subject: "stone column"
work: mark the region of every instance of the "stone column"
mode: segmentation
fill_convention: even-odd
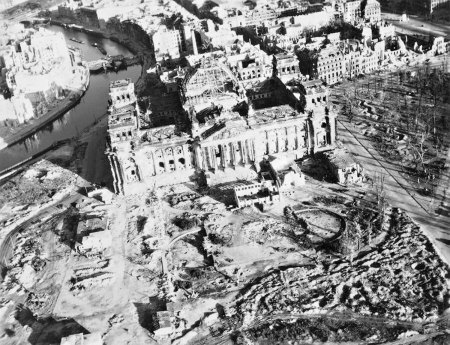
[[[229,143],[224,143],[226,144],[223,144],[224,159],[224,165],[225,167],[229,167],[229,165],[231,162],[231,151],[229,147]]]
[[[203,170],[207,170],[208,168],[208,161],[207,156],[205,151],[206,149],[203,145],[200,150],[202,165]]]
[[[242,158],[242,164],[245,165],[246,165],[247,161],[247,151],[245,145],[245,138],[244,140],[239,142],[241,156]]]
[[[196,168],[200,170],[203,169],[203,164],[202,159],[201,148],[198,144],[194,144],[194,159],[196,166]]]
[[[208,157],[209,159],[207,147],[202,147],[201,151],[203,168],[205,170],[209,170],[209,162]]]
[[[220,144],[221,150],[221,156],[222,164],[222,168],[225,169],[227,165],[226,159],[225,146],[224,144]]]
[[[178,170],[177,163],[177,159],[175,151],[175,147],[173,147],[172,150],[172,158],[174,162],[174,171],[177,171]]]
[[[234,142],[230,142],[230,154],[231,160],[230,158],[231,164],[231,165],[235,167],[237,165],[236,152],[235,144]]]
[[[257,172],[259,172],[260,171],[259,160],[260,157],[257,156],[257,149],[256,151],[254,140],[250,140],[250,149],[253,160],[254,166]]]
[[[155,161],[154,153],[152,150],[151,154],[153,169],[153,174],[152,174],[153,176],[157,175],[157,169]]]
[[[280,151],[280,146],[279,139],[278,130],[276,130],[274,131],[275,135],[275,141],[276,149],[276,153],[279,153]]]
[[[217,168],[217,163],[216,156],[215,147],[210,147],[209,150],[209,152],[212,164],[212,167],[215,171]]]
[[[311,121],[309,120],[308,119],[306,123],[307,127],[306,133],[307,137],[307,152],[309,153],[313,153],[314,151],[314,145],[313,136],[315,135],[314,130],[315,129],[311,128]]]
[[[302,135],[302,130],[301,126],[295,126],[296,138],[297,146],[296,144],[296,149],[299,150],[303,147],[304,143],[304,138],[303,140],[301,133]]]
[[[254,140],[252,139],[249,140],[250,147],[250,151],[253,162],[254,161],[256,160],[256,153],[255,149]]]
[[[213,157],[211,153],[212,148],[208,146],[208,147],[205,148],[205,154],[207,157],[208,162],[209,166],[208,168],[211,169],[215,168],[214,167]]]
[[[253,161],[251,154],[251,150],[249,142],[249,139],[246,139],[245,142],[245,148],[247,155],[248,159],[248,163],[252,163]]]
[[[161,149],[161,151],[162,153],[165,166],[165,172],[169,172],[170,171],[169,168],[169,163],[168,158],[166,154],[166,149]]]

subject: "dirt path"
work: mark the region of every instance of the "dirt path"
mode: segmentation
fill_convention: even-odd
[[[112,251],[110,267],[114,270],[115,279],[114,283],[111,287],[111,295],[118,305],[125,305],[128,299],[131,294],[128,290],[127,292],[128,286],[125,273],[126,269],[125,240],[124,235],[126,232],[127,220],[125,199],[118,198],[114,216],[115,216],[111,223],[112,224],[110,229],[113,238],[112,243]]]
[[[358,128],[351,124],[345,123],[342,120],[337,122],[341,140],[351,153],[355,154],[365,169],[372,177],[378,174],[385,176],[386,191],[386,195],[391,205],[403,209],[408,212],[414,221],[419,224],[436,249],[440,257],[450,266],[450,217],[437,217],[425,207],[417,201],[422,198],[412,189],[404,178],[400,175],[397,167],[385,161],[373,147],[369,141],[361,134]]]

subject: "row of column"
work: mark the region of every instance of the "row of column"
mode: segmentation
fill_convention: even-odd
[[[305,147],[305,135],[308,136],[304,129],[299,126],[292,126],[294,127],[289,127],[270,131],[266,131],[267,150],[266,148],[267,154],[283,152],[294,150],[298,150]],[[280,131],[283,131],[282,136],[280,132]]]
[[[113,182],[114,192],[117,194],[122,194],[124,193],[122,172],[116,155],[114,154],[108,153],[107,156],[110,164],[113,177]]]
[[[196,159],[197,168],[206,170],[211,169],[223,169],[240,165],[252,164],[256,161],[255,154],[255,145],[253,139],[244,139],[244,140],[228,142],[212,146],[197,146],[194,148]],[[219,157],[216,155],[219,151]]]
[[[256,148],[254,139],[247,139],[223,143],[218,145],[210,146],[202,146],[198,145],[194,147],[195,160],[197,168],[206,170],[211,169],[223,169],[240,165],[253,164],[260,159],[265,154],[285,152],[311,147],[312,143],[307,132],[309,128],[304,129],[302,126],[294,126],[265,132],[265,142],[260,142]],[[280,131],[285,132],[280,136]]]

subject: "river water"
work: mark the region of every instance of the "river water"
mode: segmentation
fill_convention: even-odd
[[[141,66],[137,65],[121,71],[117,73],[104,73],[90,76],[90,83],[86,92],[79,103],[68,112],[37,132],[32,136],[10,147],[0,151],[0,171],[9,167],[48,147],[57,141],[77,136],[82,133],[85,129],[93,125],[95,121],[106,113],[107,107],[109,87],[110,81],[129,78],[135,83],[139,77],[141,72]],[[88,61],[96,60],[103,56],[97,48],[90,44],[96,42],[103,46],[109,55],[117,55],[132,56],[131,52],[123,46],[113,41],[96,36],[63,28],[58,26],[48,26],[47,29],[57,32],[61,32],[64,34],[67,44],[80,49],[82,53],[83,60]],[[80,44],[69,40],[71,38],[75,38],[84,42],[84,44]]]

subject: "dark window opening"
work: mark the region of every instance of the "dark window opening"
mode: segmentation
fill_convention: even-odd
[[[218,146],[217,150],[216,148],[216,157],[219,158],[221,157],[221,153],[222,151],[221,146]]]

